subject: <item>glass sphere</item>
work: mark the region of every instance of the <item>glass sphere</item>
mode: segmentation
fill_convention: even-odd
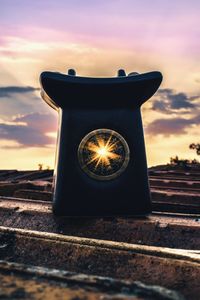
[[[95,179],[100,180],[110,180],[115,178],[119,176],[126,168],[129,162],[129,155],[130,153],[128,145],[124,138],[117,132],[109,129],[97,129],[87,134],[82,140],[79,146],[78,151],[78,157],[80,165],[82,169],[86,174]]]

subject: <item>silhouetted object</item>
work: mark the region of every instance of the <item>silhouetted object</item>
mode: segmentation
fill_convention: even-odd
[[[197,144],[193,143],[191,144],[190,144],[189,148],[192,149],[196,150],[197,155],[200,155],[200,145],[198,142]]]
[[[90,78],[75,76],[75,70],[69,69],[68,75],[50,72],[43,72],[40,78],[42,89],[41,95],[48,104],[59,112],[59,126],[54,185],[53,210],[56,215],[68,215],[72,216],[79,215],[144,215],[151,212],[151,206],[142,123],[140,109],[141,105],[149,99],[157,90],[162,80],[162,75],[158,72],[152,72],[143,74],[131,73],[127,77],[124,70],[119,70],[117,78]]]
[[[38,170],[41,170],[39,171],[43,170],[43,164],[38,164]]]
[[[118,71],[118,75],[119,77],[124,76],[126,76],[126,74],[124,70],[123,69],[119,69]]]
[[[179,167],[187,168],[188,164],[191,163],[189,160],[185,159],[179,159],[179,157],[177,156],[173,157],[175,158],[171,157],[170,160],[170,164],[175,165]]]
[[[68,75],[76,76],[74,75],[76,75],[76,71],[73,69],[69,69],[68,71]]]

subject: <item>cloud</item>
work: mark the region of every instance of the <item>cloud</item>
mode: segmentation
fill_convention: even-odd
[[[166,136],[175,135],[179,135],[187,133],[188,129],[192,127],[194,125],[199,125],[200,123],[200,115],[198,115],[190,119],[181,118],[161,119],[157,119],[148,125],[147,130],[147,134],[154,135],[162,135]]]
[[[3,120],[0,124],[0,139],[15,142],[13,148],[16,148],[16,142],[19,147],[47,147],[55,143],[55,138],[47,134],[56,131],[57,127],[57,122],[55,114],[51,110],[37,94],[38,88],[30,86],[6,86],[4,87],[0,87],[0,102],[1,106],[0,117]],[[14,114],[18,117],[13,117]]]
[[[0,124],[0,138],[3,139],[12,140],[17,142],[22,146],[31,147],[35,147],[44,146],[48,144],[52,144],[52,138],[46,136],[41,132],[32,128],[22,125]]]
[[[51,114],[47,114],[33,113],[13,119],[13,122],[9,123],[0,123],[0,139],[14,141],[18,143],[20,147],[46,147],[55,143],[55,138],[47,135],[49,132],[56,131],[56,119],[55,115]]]
[[[200,99],[200,95],[191,96],[183,92],[177,92],[172,89],[167,88],[165,89],[160,89],[154,98],[153,104],[151,109],[152,109],[164,115],[165,115],[165,118],[160,118],[156,119],[147,126],[147,134],[154,136],[157,135],[161,135],[165,136],[186,134],[192,126],[200,124],[200,101],[196,101]],[[166,114],[169,117],[166,119]],[[169,115],[172,115],[170,119]],[[187,118],[185,117],[187,114]]]
[[[12,115],[26,115],[32,113],[36,113],[39,111],[42,113],[49,113],[50,109],[44,102],[39,95],[39,88],[30,86],[3,86],[5,87],[0,87],[0,108],[1,106],[0,114],[0,118],[4,119],[9,120],[14,116]]]
[[[14,118],[14,122],[19,122],[26,123],[26,125],[39,131],[48,132],[56,131],[57,120],[54,114],[47,114],[35,113],[31,113],[33,114],[29,114],[22,116]]]
[[[14,93],[15,94],[21,94],[28,93],[32,92],[37,91],[40,89],[38,88],[37,88],[29,86],[23,87],[25,86],[9,86],[5,87],[0,87],[0,95],[1,99],[3,97],[12,97]]]
[[[190,111],[199,107],[199,103],[195,103],[194,100],[200,98],[200,95],[194,96],[190,96],[183,92],[176,93],[173,89],[160,89],[157,94],[153,103],[152,108],[154,110],[163,113],[168,114],[181,112],[182,111],[183,113],[188,112],[186,113],[192,112]]]

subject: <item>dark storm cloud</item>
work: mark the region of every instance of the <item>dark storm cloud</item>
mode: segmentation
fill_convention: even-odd
[[[151,135],[156,135],[161,134],[166,136],[173,135],[177,135],[187,133],[190,128],[194,125],[200,125],[200,101],[195,101],[199,99],[200,100],[200,96],[190,96],[183,92],[178,93],[171,89],[160,89],[155,97],[153,102],[152,109],[161,113],[164,115],[176,114],[178,117],[173,117],[166,119],[159,118],[150,123],[147,128],[147,133]],[[183,117],[187,114],[187,118]]]
[[[56,117],[51,114],[44,114],[34,113],[14,119],[13,124],[8,124],[0,123],[0,139],[11,140],[17,142],[24,147],[40,147],[55,143],[55,139],[46,135],[46,133],[56,130]]]
[[[176,113],[182,110],[184,110],[188,112],[188,113],[193,109],[197,108],[199,105],[198,103],[194,103],[193,101],[199,98],[200,98],[200,96],[190,96],[183,92],[177,93],[174,90],[170,89],[160,89],[157,94],[156,98],[153,102],[152,109],[160,112],[165,114]]]
[[[160,112],[164,112],[168,113],[168,109],[166,103],[163,101],[156,100],[156,102],[155,100],[152,106],[153,110],[159,111]]]
[[[191,126],[200,124],[200,115],[199,115],[189,119],[181,118],[161,119],[154,120],[153,122],[148,125],[147,130],[147,134],[154,135],[158,135],[160,134],[165,136],[174,135],[178,135],[186,133]]]
[[[179,93],[177,94],[172,94],[168,95],[169,102],[170,104],[170,108],[173,109],[180,109],[184,108],[186,109],[191,108],[195,108],[193,107],[197,106],[190,101],[194,100],[194,97],[189,98],[185,93]]]
[[[1,99],[3,97],[12,97],[13,94],[21,94],[28,93],[32,92],[37,91],[40,89],[38,88],[37,88],[29,86],[24,87],[22,86],[8,86],[6,87],[0,87],[0,95]]]

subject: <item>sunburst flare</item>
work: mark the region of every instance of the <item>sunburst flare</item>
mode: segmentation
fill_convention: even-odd
[[[120,134],[115,131],[108,129],[99,129],[92,131],[85,136],[82,140],[79,146],[78,151],[78,156],[81,167],[90,177],[100,180],[108,180],[113,179],[118,176],[124,171],[128,164],[129,160],[129,149],[128,145],[124,139]]]
[[[90,142],[89,142],[87,146],[88,150],[92,152],[91,158],[88,164],[91,164],[92,162],[96,162],[95,167],[96,169],[100,163],[101,164],[104,166],[111,167],[110,160],[120,159],[120,155],[114,153],[114,151],[118,142],[112,143],[111,142],[112,135],[111,134],[109,138],[107,141],[101,138],[98,138],[97,136],[96,141],[98,143]]]

